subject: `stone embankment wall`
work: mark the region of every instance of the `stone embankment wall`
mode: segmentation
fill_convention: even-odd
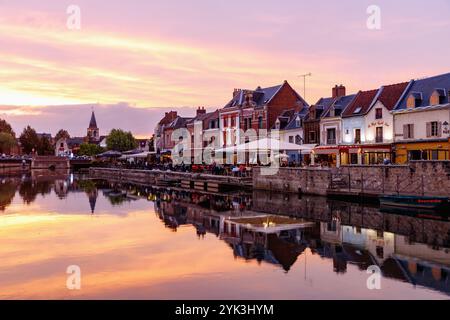
[[[331,170],[326,168],[322,169],[316,168],[280,168],[276,174],[266,175],[261,174],[261,168],[258,167],[253,169],[253,186],[255,189],[271,191],[294,193],[299,193],[321,195],[327,195],[327,191],[330,185]]]
[[[70,163],[68,158],[51,156],[37,156],[33,158],[31,165],[31,169],[36,169],[40,170],[54,168],[52,169],[60,170],[69,169],[70,167]]]
[[[409,195],[450,196],[450,161],[413,161],[409,165],[363,166],[343,166],[339,168],[280,168],[275,175],[263,175],[260,168],[254,168],[253,177],[253,187],[257,189],[271,191],[320,195],[327,195],[330,190],[351,194],[391,194],[395,193]]]
[[[0,164],[0,174],[7,174],[5,175],[11,174],[15,174],[20,173],[24,171],[26,171],[30,169],[30,165],[31,164],[27,163],[23,166],[21,161],[1,161]]]

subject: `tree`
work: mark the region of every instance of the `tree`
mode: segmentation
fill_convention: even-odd
[[[63,138],[65,139],[69,139],[70,137],[70,135],[67,130],[63,129],[60,129],[57,133],[55,137],[55,142],[56,142],[61,139]]]
[[[104,150],[104,149],[98,145],[94,144],[87,143],[83,143],[82,145],[81,143],[78,153],[78,155],[93,156],[97,155],[105,151]]]
[[[2,119],[0,119],[0,132],[7,133],[14,137],[15,139],[15,133],[12,129],[11,125],[9,123]]]
[[[33,152],[33,150],[37,151],[39,147],[40,141],[40,140],[35,130],[28,125],[23,131],[19,138],[19,140],[23,149],[24,153],[29,154]]]
[[[4,153],[9,154],[11,150],[16,144],[16,140],[10,133],[4,132],[0,132],[0,153]]]
[[[137,143],[131,132],[126,132],[120,129],[113,129],[108,136],[106,140],[107,148],[109,150],[119,151],[121,152],[133,149],[137,147]]]
[[[42,137],[39,142],[37,150],[39,155],[53,155],[55,154],[55,150],[54,147],[48,138],[49,137],[43,136]]]

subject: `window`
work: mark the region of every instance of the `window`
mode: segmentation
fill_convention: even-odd
[[[289,143],[294,143],[294,137],[293,136],[289,136]]]
[[[331,108],[329,114],[330,117],[334,117],[335,115],[335,109],[333,108]]]
[[[295,124],[297,128],[298,127],[301,127],[301,122],[299,117],[297,117],[296,120]]]
[[[355,129],[355,134],[354,143],[356,144],[360,144],[361,142],[361,129]]]
[[[278,118],[275,124],[275,128],[277,129],[280,129],[280,122]]]
[[[264,117],[260,116],[258,118],[258,128],[261,129],[263,128],[263,118]]]
[[[358,107],[354,110],[353,114],[358,114],[360,111],[361,113],[362,107]]]
[[[382,108],[376,108],[375,113],[375,119],[382,119]]]
[[[376,127],[376,143],[382,143],[383,141],[383,127]]]
[[[421,93],[416,92],[412,92],[408,97],[407,102],[407,108],[412,108],[419,107],[422,103],[422,97]]]
[[[235,118],[233,117],[231,117],[231,127],[234,127],[235,125]]]
[[[315,131],[310,131],[309,134],[309,139],[310,141],[308,142],[313,143],[315,143],[316,142]]]
[[[430,105],[435,105],[444,104],[445,102],[445,90],[441,89],[438,89],[437,91],[436,89],[430,97]]]
[[[300,136],[301,135],[296,135],[295,139],[295,143],[299,145],[302,144],[302,140]]]
[[[427,136],[428,137],[440,137],[441,135],[441,127],[440,123],[436,121],[431,121],[433,122],[429,122],[426,124]]]
[[[332,144],[336,144],[336,129],[334,128],[330,128],[332,129],[327,129],[327,144],[332,145]]]
[[[405,124],[403,127],[403,138],[406,139],[410,139],[414,138],[414,124]]]

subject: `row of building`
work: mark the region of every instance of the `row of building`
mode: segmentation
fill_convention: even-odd
[[[182,117],[175,111],[167,112],[155,128],[155,146],[158,154],[169,153],[178,141],[171,136],[175,129],[186,128],[193,136],[195,123],[202,123],[203,146],[209,145],[216,136],[221,139],[214,144],[222,148],[242,143],[240,132],[253,129],[258,133],[262,130],[279,132],[279,138],[283,141],[295,144],[309,144],[316,145],[310,156],[317,162],[325,162],[334,166],[350,164],[379,164],[387,161],[402,164],[412,160],[449,160],[450,132],[450,73],[430,77],[394,84],[384,85],[376,89],[347,94],[345,86],[337,85],[332,88],[331,96],[320,98],[314,105],[309,105],[286,81],[277,86],[265,88],[258,87],[254,90],[234,89],[231,100],[222,107],[213,112],[208,112],[202,107],[198,108],[195,117]],[[291,161],[299,162],[305,159],[297,152],[288,152]]]

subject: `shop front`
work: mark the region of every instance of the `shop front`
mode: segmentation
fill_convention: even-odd
[[[416,141],[397,143],[395,145],[395,163],[399,164],[403,164],[407,163],[411,160],[450,160],[450,156],[449,152],[450,148],[450,139],[438,139],[440,140],[426,141]]]
[[[339,147],[340,156],[342,165],[376,165],[385,163],[387,161],[392,162],[393,159],[392,154],[392,146],[389,144],[376,144],[372,145],[368,144],[364,145],[347,145]]]
[[[314,148],[314,164],[325,166],[328,166],[335,167],[340,165],[339,152],[339,147],[337,146],[319,146]]]

